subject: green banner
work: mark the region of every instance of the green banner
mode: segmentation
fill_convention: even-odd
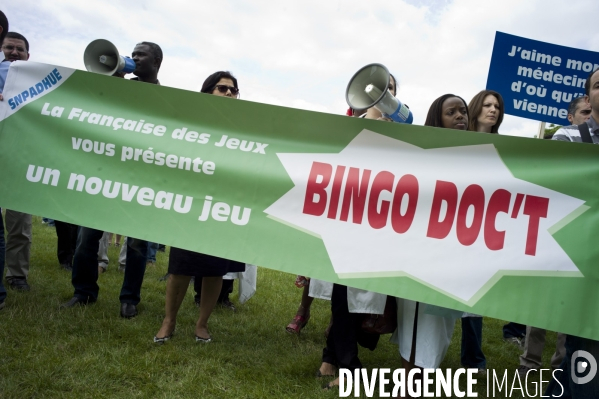
[[[12,209],[288,272],[599,340],[599,321],[596,315],[599,252],[593,240],[599,233],[599,173],[599,147],[405,125],[284,108],[135,82],[44,64],[17,61],[11,66],[0,109],[0,163],[3,179],[0,189],[0,206]]]

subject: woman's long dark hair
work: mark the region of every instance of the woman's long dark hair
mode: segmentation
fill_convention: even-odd
[[[445,94],[434,101],[430,106],[424,126],[428,126],[437,127],[443,128],[442,115],[443,111],[442,106],[445,101],[449,98],[454,97],[459,98],[463,102],[465,107],[466,107],[467,115],[470,115],[468,108],[465,101],[460,97],[456,95],[452,94]]]
[[[209,93],[211,95],[219,81],[223,78],[231,79],[233,81],[234,87],[238,89],[238,85],[237,80],[229,71],[219,71],[212,74],[205,80],[201,89],[201,93]]]
[[[497,100],[499,104],[499,114],[497,118],[496,124],[491,128],[491,133],[498,133],[498,130],[502,122],[504,115],[504,102],[501,95],[497,92],[490,90],[483,90],[474,96],[468,105],[471,112],[469,115],[469,119],[468,130],[473,131],[478,131],[478,117],[479,117],[483,107],[484,99],[489,95],[493,95]]]

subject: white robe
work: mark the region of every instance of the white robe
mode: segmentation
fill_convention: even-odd
[[[463,313],[427,304],[419,303],[416,344],[415,365],[424,368],[438,368],[445,356],[451,340],[456,319]],[[411,300],[397,298],[398,328],[391,338],[391,341],[399,345],[399,351],[402,358],[409,360],[411,355],[416,302]]]
[[[383,314],[385,307],[387,295],[372,292],[348,286],[347,293],[349,313]],[[316,279],[310,279],[309,296],[314,298],[321,299],[330,300],[332,295],[333,283],[331,283]]]

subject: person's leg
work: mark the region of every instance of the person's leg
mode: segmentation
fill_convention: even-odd
[[[162,338],[170,336],[176,328],[176,320],[177,314],[188,288],[191,276],[176,275],[170,274],[167,281],[165,307],[165,317],[161,327],[156,334],[156,338]]]
[[[126,303],[136,305],[140,302],[140,294],[146,267],[146,263],[148,248],[148,241],[128,237],[127,242],[126,263],[124,279],[119,299],[121,303]]]
[[[55,224],[57,239],[57,255],[60,266],[67,271],[71,271],[73,262],[74,255],[76,250],[78,233],[78,226],[70,223],[54,220]]]
[[[195,333],[197,338],[198,337],[204,340],[212,338],[208,330],[208,320],[215,306],[222,287],[222,276],[215,276],[213,277],[203,277],[200,305],[200,315],[196,325]]]
[[[545,344],[546,330],[534,327],[527,326],[523,353],[520,357],[520,366],[521,373],[526,373],[530,369],[538,369],[542,368],[542,354]]]
[[[122,244],[121,243],[122,236],[118,234],[116,234],[115,237],[115,246],[118,247]]]
[[[556,350],[551,359],[551,367],[554,369],[559,368],[560,365],[563,359],[566,355],[565,343],[566,341],[566,334],[561,333],[557,333]]]
[[[77,246],[73,262],[72,279],[72,284],[75,290],[74,296],[84,301],[89,301],[93,302],[97,300],[99,289],[97,282],[98,277],[97,260],[99,241],[103,233],[102,231],[84,227],[80,227],[79,232]]]
[[[6,227],[7,231],[5,251],[6,251],[6,276],[7,280],[20,280],[24,281],[23,289],[28,289],[26,282],[29,272],[30,252],[32,233],[32,215],[10,210],[6,210]],[[16,285],[15,288],[20,288]]]
[[[310,309],[314,298],[309,296],[309,283],[304,285],[302,295],[301,302],[295,315],[291,322],[286,326],[286,331],[293,334],[299,334],[309,321],[310,317]],[[330,329],[329,332],[330,335]]]
[[[482,339],[483,317],[462,317],[461,321],[462,327],[461,356],[461,365],[467,368],[486,369],[486,359],[482,350]]]
[[[511,322],[504,325],[503,328],[503,335],[504,339],[515,338],[520,339],[525,337],[526,331],[526,326],[518,323]]]
[[[0,302],[0,306],[4,307],[4,303],[7,293],[3,283],[5,262],[5,248],[4,227],[4,223],[2,213],[0,208]]]
[[[72,250],[71,239],[71,228],[69,223],[63,222],[55,219],[55,225],[57,240],[57,256],[59,265],[65,269],[71,268],[73,253],[70,251]]]
[[[127,252],[128,248],[127,244],[128,238],[126,237],[125,236],[123,244],[120,250],[119,255],[118,261],[119,263],[119,271],[124,271],[126,266],[127,256]]]
[[[358,338],[356,328],[356,318],[360,318],[364,315],[349,312],[347,297],[347,286],[335,284],[333,290],[331,301],[331,305],[333,316],[333,326],[329,335],[330,337],[335,328],[336,331],[334,338],[335,356],[337,360],[339,368],[346,368],[352,370],[363,367],[358,357]]]
[[[158,245],[157,243],[149,242],[148,245],[147,259],[147,263],[155,264],[156,260],[156,253],[158,249]]]
[[[229,301],[229,296],[233,291],[234,280],[232,279],[224,279],[223,277],[223,281],[221,291],[217,302],[220,303],[224,303]]]
[[[200,306],[203,278],[201,277],[195,277],[194,280],[194,290],[196,294],[195,293],[194,299],[196,306]]]
[[[104,232],[99,242],[98,261],[98,273],[102,273],[106,271],[109,263],[108,252],[108,248],[110,241],[110,233]]]

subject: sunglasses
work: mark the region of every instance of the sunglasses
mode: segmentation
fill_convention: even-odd
[[[219,92],[224,94],[227,93],[228,90],[230,90],[233,96],[234,95],[235,96],[239,94],[239,90],[236,88],[232,86],[224,85],[216,85],[215,88],[218,89]]]

